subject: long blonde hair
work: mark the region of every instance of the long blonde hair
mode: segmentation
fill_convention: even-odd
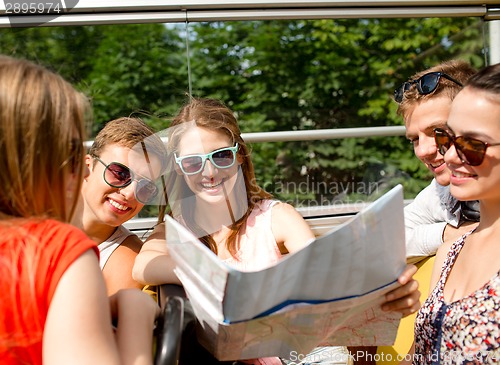
[[[0,321],[6,323],[4,316],[9,316],[9,320],[16,323],[12,328],[23,329],[22,333],[3,333],[0,337],[0,350],[7,348],[11,353],[24,359],[33,353],[26,350],[42,338],[47,307],[40,305],[37,283],[43,283],[40,273],[41,256],[45,249],[42,238],[51,239],[51,226],[38,225],[38,221],[48,218],[69,223],[76,206],[83,176],[83,158],[84,120],[91,115],[89,101],[61,77],[45,68],[28,61],[0,55],[0,180],[2,184],[0,191],[0,219],[2,254],[0,258],[0,274],[3,288],[8,287],[2,298],[6,307],[16,309],[16,315],[10,317],[8,313],[0,313]],[[33,225],[45,230],[32,233]],[[75,179],[75,184],[68,184],[69,179]],[[73,191],[67,191],[70,186]]]
[[[85,120],[90,116],[90,106],[87,99],[60,76],[43,67],[28,61],[0,55],[0,180],[3,186],[0,190],[0,219],[39,217],[48,217],[68,222],[73,214],[82,180],[83,145]],[[66,187],[70,172],[74,174],[76,182],[73,204],[68,204]]]

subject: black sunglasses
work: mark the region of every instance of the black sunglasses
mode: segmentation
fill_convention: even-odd
[[[401,103],[403,99],[404,93],[409,90],[413,84],[415,84],[418,92],[422,95],[426,95],[434,92],[438,85],[442,76],[460,86],[464,86],[460,82],[448,75],[444,73],[440,72],[432,72],[426,74],[415,80],[405,82],[399,87],[394,91],[394,100],[399,103]]]
[[[144,204],[151,202],[158,194],[159,190],[157,186],[150,180],[145,178],[136,179],[134,174],[129,167],[117,162],[112,162],[109,164],[104,163],[98,156],[91,156],[105,166],[103,174],[104,181],[110,186],[116,188],[122,188],[130,185],[133,181],[137,181],[134,193],[138,201]]]
[[[452,144],[454,145],[458,156],[464,164],[467,164],[471,166],[479,166],[483,161],[487,148],[491,146],[498,146],[500,143],[490,144],[473,138],[461,136],[457,137],[440,128],[436,128],[434,131],[434,137],[439,153],[444,156],[447,151],[449,150]]]

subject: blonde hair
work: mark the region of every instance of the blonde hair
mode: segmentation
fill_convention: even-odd
[[[132,148],[149,137],[155,134],[154,130],[145,123],[141,118],[122,117],[117,119],[109,121],[99,132],[95,138],[93,143],[88,153],[99,157],[106,145],[115,144],[128,148]]]
[[[2,186],[0,193],[0,219],[12,218],[47,217],[68,222],[74,212],[82,179],[84,126],[86,118],[90,117],[90,106],[87,99],[60,76],[43,67],[28,61],[0,55],[0,157],[0,179]],[[72,203],[68,208],[66,185],[71,172],[77,181]]]
[[[167,153],[165,145],[159,136],[155,133],[153,129],[149,126],[140,118],[124,117],[109,121],[99,132],[95,138],[93,144],[89,150],[89,154],[94,157],[100,157],[105,147],[112,144],[131,149],[139,149],[147,156],[152,153],[157,157],[161,163],[163,173],[165,161],[165,157]]]
[[[397,114],[406,119],[407,115],[413,110],[415,106],[429,99],[439,97],[444,95],[452,101],[462,88],[463,87],[443,77],[442,76],[437,87],[432,93],[424,95],[420,94],[414,86],[404,93],[403,98],[397,109]],[[426,74],[433,72],[440,72],[446,74],[464,85],[470,77],[476,73],[476,69],[466,62],[461,60],[451,60],[439,64],[435,66],[414,74],[409,80],[410,81],[416,80]]]
[[[83,176],[83,158],[84,122],[90,115],[90,105],[87,99],[60,76],[43,67],[28,61],[0,55],[0,180],[2,184],[0,191],[0,221],[2,236],[1,245],[7,255],[1,256],[0,274],[4,282],[11,283],[4,299],[7,307],[18,308],[18,315],[9,319],[17,324],[12,328],[24,328],[23,333],[8,333],[0,339],[0,348],[7,348],[16,356],[27,356],[25,349],[43,336],[46,308],[39,305],[36,286],[41,254],[45,249],[42,238],[52,239],[51,234],[47,229],[39,235],[32,233],[33,227],[47,218],[69,223],[76,206]],[[74,184],[68,184],[69,179],[76,179]],[[70,185],[75,190],[66,191]],[[0,320],[5,321],[3,313]]]
[[[239,232],[244,228],[248,217],[257,202],[271,198],[270,194],[257,185],[255,174],[248,147],[243,139],[236,119],[233,112],[218,100],[207,98],[192,98],[182,108],[174,119],[169,129],[168,145],[170,153],[176,152],[183,134],[187,129],[192,127],[192,123],[199,127],[225,134],[230,140],[233,145],[238,143],[238,154],[242,161],[241,167],[246,193],[246,201],[248,208],[241,218],[230,227],[231,233],[226,241],[226,245],[230,253],[235,256],[238,249],[237,237]],[[183,209],[181,204],[182,217],[191,229],[198,230],[192,216],[193,209]],[[181,194],[186,194],[187,187],[183,178],[178,178],[174,172],[172,176],[181,187],[177,189],[169,189],[169,191],[177,191]],[[217,254],[217,246],[211,235],[205,235],[200,240]],[[182,200],[174,197],[173,202],[179,202]],[[174,165],[171,158],[170,163]],[[172,211],[177,210],[173,207]]]

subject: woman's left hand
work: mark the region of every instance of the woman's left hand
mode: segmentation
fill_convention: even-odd
[[[418,282],[413,277],[417,270],[416,266],[412,264],[408,264],[402,274],[399,276],[398,281],[401,285],[401,286],[387,293],[385,297],[387,301],[381,305],[384,311],[395,311],[401,313],[405,317],[417,311],[420,307],[420,292],[418,289]]]

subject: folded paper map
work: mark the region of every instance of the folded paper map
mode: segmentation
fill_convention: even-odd
[[[166,217],[168,251],[177,264],[176,272],[184,287],[199,324],[199,341],[220,360],[230,360],[274,356],[288,357],[291,352],[306,354],[316,346],[365,346],[393,344],[400,318],[400,314],[383,312],[380,308],[385,293],[398,286],[396,280],[405,267],[405,247],[402,186],[398,185],[347,221],[317,239],[299,251],[287,256],[275,265],[260,271],[242,272],[226,264],[204,245],[187,229],[170,217]]]

